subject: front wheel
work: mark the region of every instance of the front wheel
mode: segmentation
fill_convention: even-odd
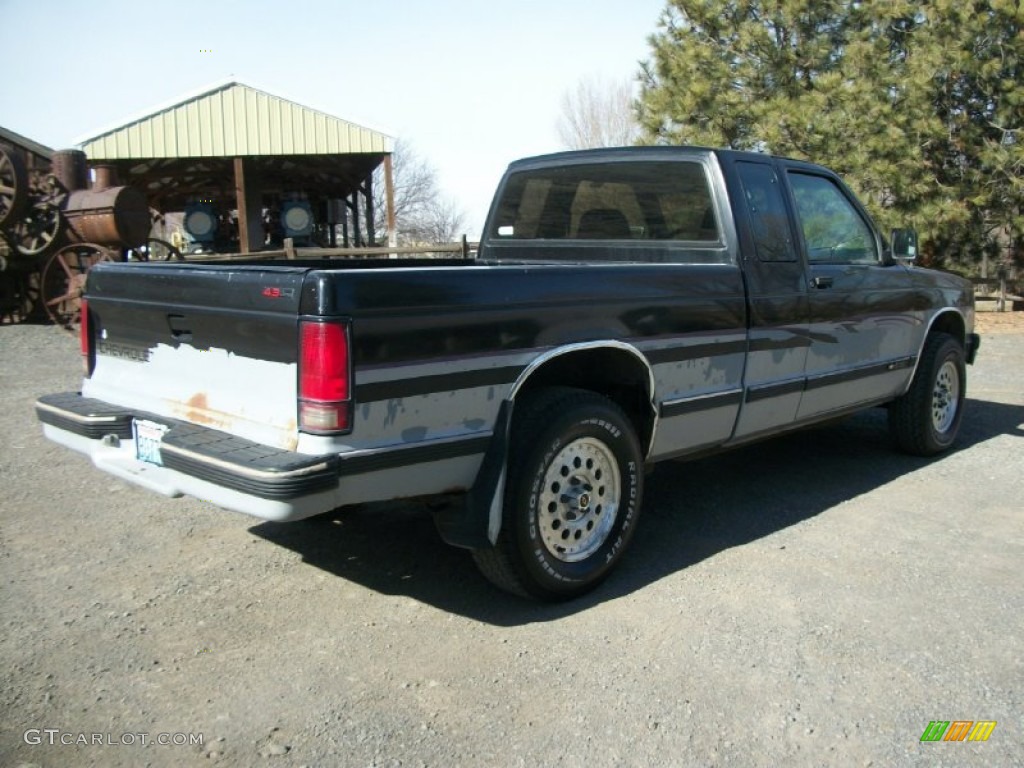
[[[519,405],[513,424],[502,526],[496,546],[474,551],[474,557],[483,574],[500,588],[524,596],[550,600],[570,599],[593,588],[608,575],[621,557],[633,533],[641,504],[643,473],[641,448],[632,424],[619,407],[606,398],[591,392],[566,388],[548,388],[530,396]]]
[[[935,333],[928,337],[918,364],[918,368],[908,392],[891,404],[889,411],[890,432],[897,446],[905,452],[920,456],[931,456],[946,450],[954,443],[961,422],[966,386],[965,357],[963,347],[953,336],[943,333]]]

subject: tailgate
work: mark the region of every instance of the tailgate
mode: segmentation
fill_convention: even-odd
[[[83,395],[113,404],[191,422],[280,448],[295,451],[298,435],[296,421],[297,369],[297,321],[304,277],[308,269],[299,266],[180,264],[139,264],[101,263],[90,272],[86,289],[95,354],[95,368],[83,385]]]

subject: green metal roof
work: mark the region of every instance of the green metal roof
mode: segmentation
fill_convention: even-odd
[[[232,81],[209,88],[126,124],[79,140],[91,163],[104,160],[289,155],[378,154],[393,152],[393,138],[370,129],[294,103],[244,84]]]

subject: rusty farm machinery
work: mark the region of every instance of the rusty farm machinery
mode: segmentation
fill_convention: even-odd
[[[88,270],[98,262],[110,260],[142,260],[182,258],[177,249],[163,240],[149,238],[155,216],[142,193],[131,186],[112,186],[108,169],[96,168],[91,185],[85,154],[77,149],[54,152],[48,165],[16,147],[0,143],[0,318],[13,321],[47,317],[67,329],[78,323],[80,299]]]

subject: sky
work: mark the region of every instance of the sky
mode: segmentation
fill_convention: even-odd
[[[4,61],[0,76],[0,125],[55,149],[72,147],[76,142],[227,78],[404,140],[435,168],[440,186],[467,213],[467,235],[478,237],[493,192],[507,164],[517,158],[564,149],[557,132],[563,94],[585,78],[632,79],[651,52],[646,38],[654,33],[666,0],[527,0],[496,2],[481,0],[375,0],[357,3],[352,0],[248,0],[176,0],[170,3],[113,0],[0,0],[0,47]]]

